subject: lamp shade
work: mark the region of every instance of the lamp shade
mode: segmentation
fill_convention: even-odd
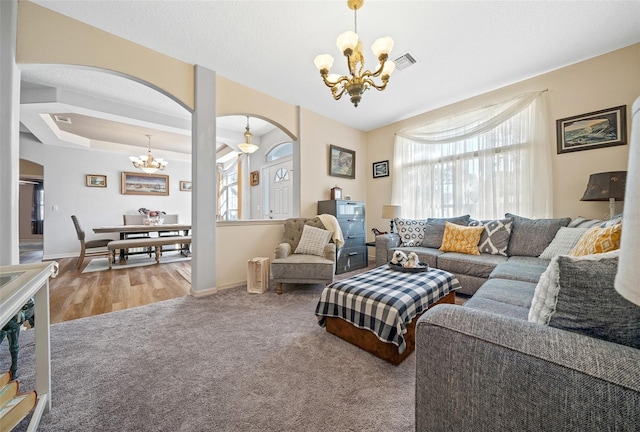
[[[352,31],[348,31],[343,33],[338,36],[336,44],[339,50],[344,53],[348,49],[354,50],[358,43],[358,38],[357,34]]]
[[[606,172],[591,174],[589,180],[587,187],[581,201],[608,201],[612,198],[619,200],[624,200],[625,196],[625,192],[627,175],[627,171],[618,171],[614,172]]]
[[[623,216],[623,226],[621,238],[621,245],[618,269],[615,281],[615,288],[623,297],[640,307],[640,196],[638,192],[640,188],[640,97],[634,101],[632,112],[632,125],[628,167],[630,181],[625,198],[625,206]]]
[[[326,69],[328,71],[330,70],[333,64],[334,60],[332,56],[328,54],[322,54],[317,56],[314,60],[314,63],[316,67],[320,70]]]
[[[400,217],[401,213],[401,206],[395,205],[383,205],[382,212],[382,218],[385,219],[392,219],[398,217]]]
[[[387,54],[390,52],[394,45],[394,40],[390,37],[384,37],[376,40],[372,46],[372,50],[377,59],[380,55]]]

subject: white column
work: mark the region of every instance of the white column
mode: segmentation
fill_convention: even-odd
[[[17,14],[18,5],[16,0],[1,0],[0,5],[0,246],[0,265],[10,265],[19,263],[19,211],[18,207],[19,189],[19,122],[20,72],[16,64],[16,48]]]
[[[192,196],[192,225],[193,229],[192,256],[192,279],[191,294],[197,297],[215,292],[216,284],[216,213],[217,203],[216,180],[216,102],[215,85],[216,77],[215,72],[196,64],[195,69],[195,109],[192,115],[192,177],[193,181]]]

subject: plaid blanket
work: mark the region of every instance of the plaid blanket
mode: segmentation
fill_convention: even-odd
[[[325,317],[336,317],[344,319],[359,328],[371,330],[381,341],[395,344],[400,354],[407,348],[404,336],[407,330],[407,325],[420,313],[449,293],[460,288],[458,280],[450,273],[435,268],[426,272],[412,273],[399,272],[389,269],[388,264],[340,281],[333,282],[323,290],[315,312],[320,326],[325,326]]]

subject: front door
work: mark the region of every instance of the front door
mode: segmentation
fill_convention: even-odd
[[[268,189],[267,193],[269,206],[269,219],[284,219],[292,217],[293,197],[293,192],[292,188],[293,182],[293,174],[292,167],[294,162],[290,159],[271,166],[268,169],[269,176]]]

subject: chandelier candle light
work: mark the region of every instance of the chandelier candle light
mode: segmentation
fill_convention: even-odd
[[[238,144],[238,148],[244,153],[248,153],[250,154],[255,152],[259,147],[255,144],[252,143],[252,139],[253,135],[250,131],[249,122],[249,116],[247,116],[247,124],[245,130],[244,136],[246,142]]]
[[[354,31],[348,31],[338,36],[337,41],[338,48],[347,59],[350,76],[341,76],[337,74],[328,74],[334,60],[332,56],[328,54],[317,55],[314,62],[321,74],[324,83],[329,87],[335,100],[339,100],[346,91],[350,95],[352,104],[357,107],[365,90],[371,87],[381,91],[386,88],[390,75],[395,68],[395,62],[388,60],[388,55],[393,47],[394,41],[389,37],[378,38],[372,46],[372,50],[379,62],[374,72],[364,69],[364,58],[361,48],[361,43],[357,34],[357,10],[362,7],[364,0],[347,0],[348,7],[354,11]],[[382,80],[378,86],[372,79],[378,77]]]
[[[152,156],[150,143],[151,141],[151,135],[146,135],[148,138],[148,152],[147,156],[129,157],[135,167],[146,173],[151,174],[156,172],[159,170],[164,170],[168,162],[160,158],[156,159]]]

